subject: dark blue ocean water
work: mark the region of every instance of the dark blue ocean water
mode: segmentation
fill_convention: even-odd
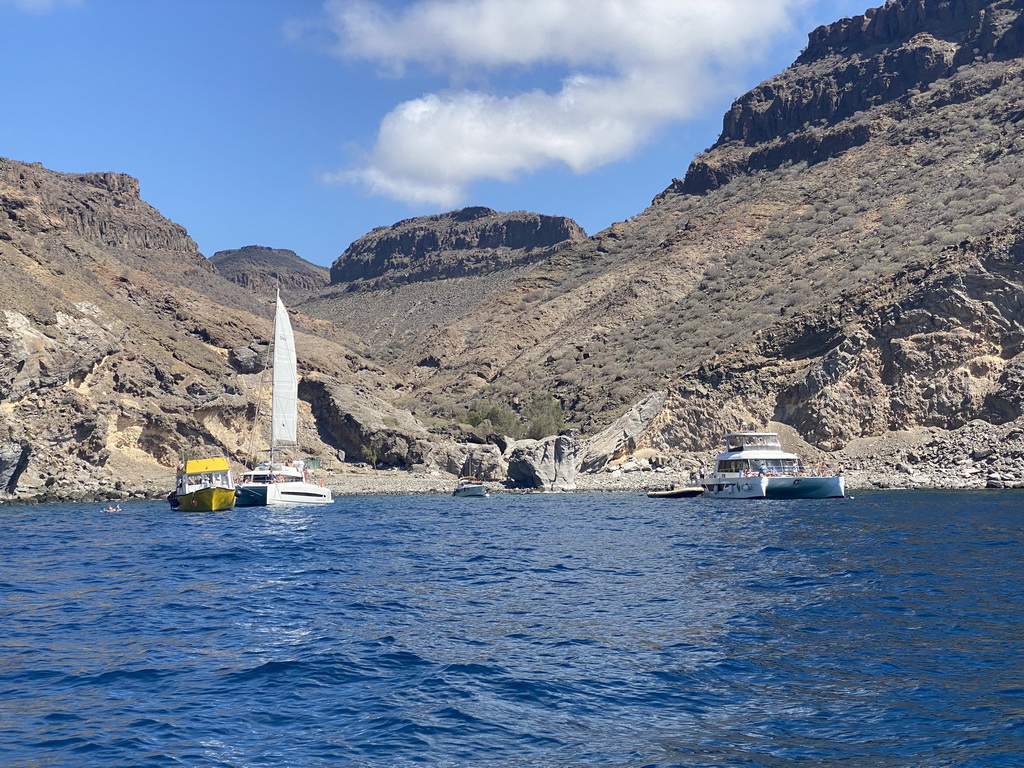
[[[1024,753],[1024,493],[893,492],[829,501],[722,502],[608,494],[342,498],[329,508],[283,510],[250,508],[211,514],[174,513],[161,503],[126,504],[120,513],[105,513],[99,505],[0,506],[0,758],[1,766],[630,766],[1023,766]]]

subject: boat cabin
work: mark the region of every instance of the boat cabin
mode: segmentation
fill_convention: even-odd
[[[242,474],[242,483],[267,484],[309,481],[305,467],[304,462],[300,461],[280,463],[261,462],[255,469]]]
[[[804,473],[805,469],[802,462],[799,458],[744,458],[742,459],[720,459],[716,461],[715,469],[717,473],[741,475],[796,475]]]
[[[736,432],[724,435],[725,452],[719,455],[715,462],[715,472],[721,475],[732,476],[762,475],[775,476],[789,476],[805,474],[806,470],[801,459],[797,456],[783,451],[777,433]]]
[[[207,488],[215,487],[233,489],[234,485],[231,471],[227,460],[223,458],[213,458],[209,459],[190,460],[180,467],[177,475],[176,490],[177,495],[183,495]]]
[[[724,435],[725,447],[726,452],[734,452],[748,450],[768,450],[781,451],[782,449],[778,435],[774,433],[763,433],[739,432]]]

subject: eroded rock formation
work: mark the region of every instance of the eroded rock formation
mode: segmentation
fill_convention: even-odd
[[[551,436],[540,440],[523,440],[515,442],[507,452],[508,472],[508,480],[514,487],[548,491],[575,491],[578,455],[580,448],[579,436],[572,431],[555,436]]]
[[[352,283],[351,288],[365,289],[433,279],[459,277],[503,269],[539,260],[585,239],[586,233],[572,219],[523,212],[499,213],[485,207],[472,207],[437,215],[418,217],[375,229],[350,245],[330,269],[332,284]]]
[[[632,454],[640,448],[644,436],[654,432],[654,426],[660,418],[664,418],[666,401],[668,397],[668,390],[661,390],[651,394],[635,404],[605,429],[584,441],[579,463],[579,470],[585,472],[594,472],[601,471],[612,462]]]

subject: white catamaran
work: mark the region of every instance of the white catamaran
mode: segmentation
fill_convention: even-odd
[[[296,444],[298,387],[297,362],[293,332],[288,314],[278,292],[275,322],[275,338],[273,348],[273,378],[270,455],[269,460],[242,474],[236,486],[237,498],[235,506],[294,505],[327,504],[333,501],[331,490],[319,483],[312,482],[303,461],[275,462],[275,450],[279,445]]]
[[[837,498],[845,496],[845,485],[843,476],[812,470],[804,466],[800,457],[783,451],[777,434],[741,431],[724,435],[725,450],[717,456],[710,474],[699,479],[708,496],[741,499]]]

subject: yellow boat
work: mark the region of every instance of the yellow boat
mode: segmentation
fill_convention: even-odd
[[[227,510],[234,508],[236,495],[232,473],[226,458],[214,458],[190,460],[179,466],[175,489],[170,495],[169,500],[172,507],[184,511],[194,511],[198,512]]]

